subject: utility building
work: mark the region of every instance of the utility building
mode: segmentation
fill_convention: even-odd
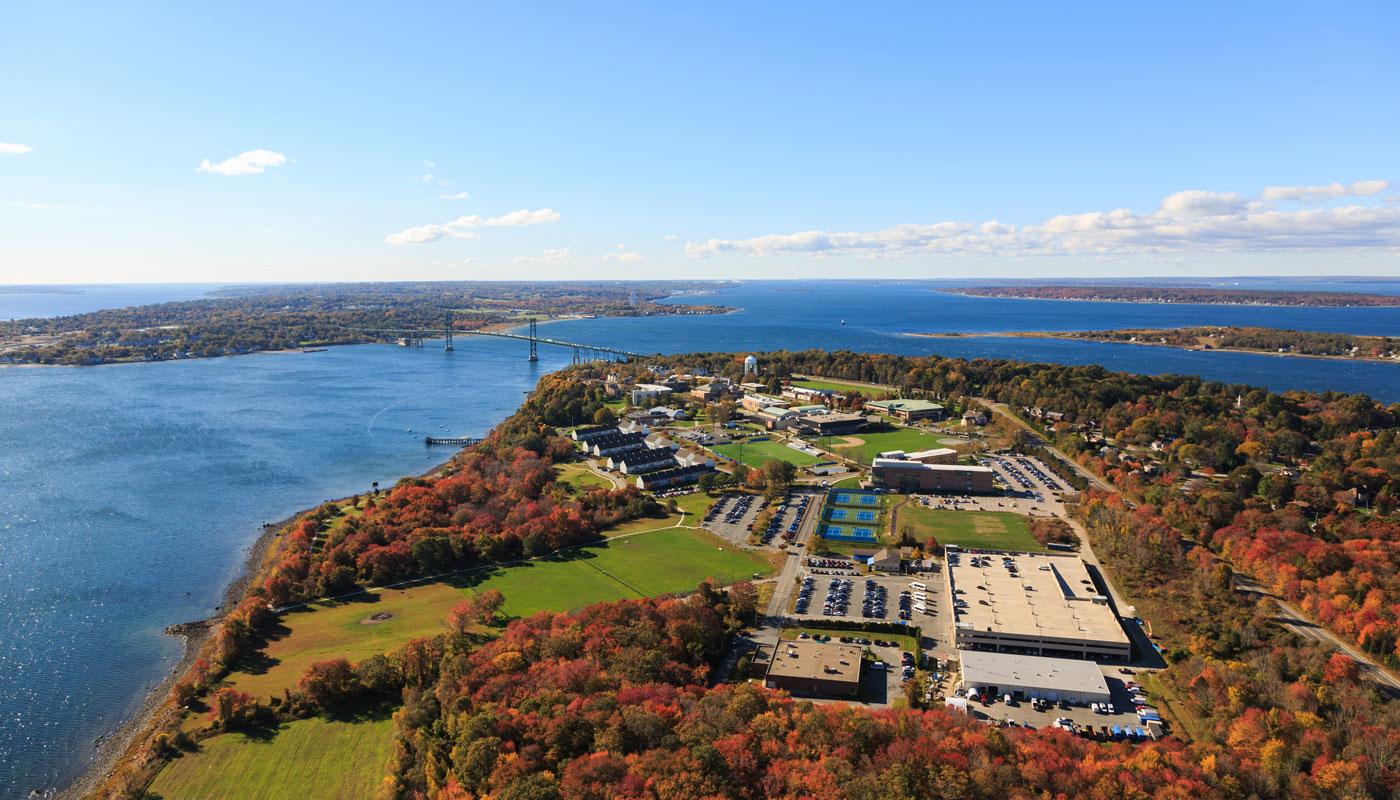
[[[1086,705],[1099,702],[1110,702],[1111,695],[1102,671],[1095,663],[1078,660],[959,650],[963,686],[970,692],[976,692],[980,697],[1010,695],[1024,699],[1040,699]]]
[[[857,694],[860,684],[860,674],[863,651],[859,646],[823,643],[804,640],[779,642],[770,663],[765,682],[769,688],[785,689],[794,695],[824,697],[849,697]]]

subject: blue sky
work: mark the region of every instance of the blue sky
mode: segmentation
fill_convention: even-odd
[[[1215,274],[1400,274],[1400,3],[951,4],[711,3],[272,4],[7,3],[0,35],[0,241],[0,282],[487,278],[552,278]]]

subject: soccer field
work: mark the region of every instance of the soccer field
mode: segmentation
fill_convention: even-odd
[[[793,381],[792,385],[810,389],[834,391],[840,393],[853,393],[858,392],[866,396],[878,393],[885,393],[893,391],[895,387],[883,386],[871,386],[831,380],[814,379]]]
[[[742,447],[743,464],[752,467],[761,467],[769,460],[785,461],[799,467],[817,463],[822,459],[794,449],[781,442],[769,439],[764,441],[745,441]],[[711,446],[714,452],[732,460],[739,460],[740,445],[736,443]]]
[[[505,597],[503,612],[511,616],[528,616],[542,610],[566,611],[599,602],[691,591],[707,577],[724,584],[750,578],[755,573],[766,575],[772,571],[771,565],[761,557],[739,549],[705,533],[683,528],[674,528],[610,541],[603,545],[586,547],[552,558],[471,574],[467,585],[471,591],[501,590]]]
[[[1026,518],[1017,514],[1006,512],[958,511],[925,508],[911,501],[898,508],[896,525],[901,532],[908,526],[913,528],[913,537],[921,542],[931,535],[940,545],[955,545],[960,547],[1035,552],[1043,552],[1044,548],[1031,536]]]
[[[853,438],[862,440],[861,444],[842,447],[834,438],[832,442],[837,451],[862,463],[868,464],[881,452],[896,450],[911,452],[948,446],[962,442],[961,440],[940,436],[909,428],[900,428],[892,431],[855,434]]]

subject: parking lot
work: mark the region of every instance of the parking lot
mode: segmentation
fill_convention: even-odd
[[[713,533],[737,544],[744,545],[748,544],[755,517],[759,511],[766,507],[768,501],[755,495],[743,494],[728,494],[720,496],[702,520],[702,526]]]
[[[1103,667],[1110,693],[1114,713],[1103,713],[1088,706],[1044,703],[1039,709],[1027,698],[1015,699],[1009,705],[1000,698],[994,698],[987,704],[976,702],[969,704],[969,716],[979,720],[1034,728],[1055,727],[1058,720],[1064,719],[1072,723],[1076,733],[1098,739],[1119,738],[1143,738],[1134,734],[1139,730],[1146,732],[1146,726],[1135,708],[1134,693],[1130,691],[1125,681],[1132,681],[1132,677],[1122,675],[1117,667]],[[1152,698],[1139,694],[1147,708],[1154,706]],[[1115,727],[1121,732],[1117,736],[1114,732]]]
[[[950,623],[942,608],[946,590],[942,571],[915,575],[857,574],[828,567],[814,570],[810,566],[811,562],[833,562],[837,560],[812,558],[796,589],[789,615],[795,621],[816,626],[835,620],[851,622],[894,623],[906,622],[919,627],[923,635],[922,648],[930,659],[955,657],[948,630]]]

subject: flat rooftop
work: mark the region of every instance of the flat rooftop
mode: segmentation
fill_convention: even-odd
[[[885,468],[966,473],[995,473],[990,467],[966,465],[950,464],[931,464],[910,460],[906,458],[885,458],[877,457],[872,462],[872,468]]]
[[[924,450],[909,452],[905,452],[905,458],[912,460],[918,460],[922,458],[945,456],[957,456],[957,451],[950,448],[934,448]]]
[[[769,676],[805,678],[859,683],[863,648],[853,645],[822,643],[806,640],[781,641],[775,651],[768,672]]]
[[[1074,556],[1023,553],[980,555],[964,552],[956,564],[948,567],[948,580],[954,599],[966,601],[966,607],[954,609],[958,629],[1040,639],[1056,639],[1068,642],[1111,642],[1128,646],[1129,641],[1107,599],[1099,595],[1082,560]],[[972,567],[973,558],[985,559],[983,567]],[[1015,568],[1014,573],[1003,564],[1007,557]]]
[[[958,650],[963,678],[965,685],[980,686],[994,686],[1007,689],[1022,687],[1092,694],[1109,695],[1109,690],[1105,678],[1098,665],[1091,661],[966,650]]]
[[[893,399],[895,400],[869,401],[864,405],[882,409],[897,410],[915,412],[920,411],[943,410],[943,405],[920,399]]]

